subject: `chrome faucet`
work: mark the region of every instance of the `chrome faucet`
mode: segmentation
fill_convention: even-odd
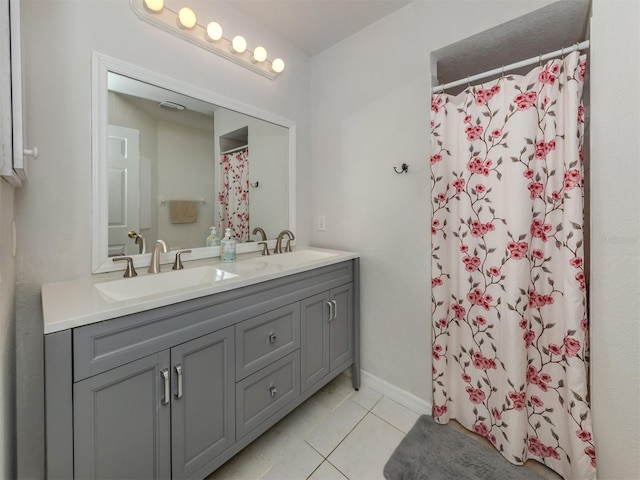
[[[265,231],[261,227],[257,227],[252,231],[253,235],[260,233],[262,240],[257,244],[263,246],[262,255],[270,255],[269,249],[268,248],[267,237]]]
[[[130,238],[135,239],[135,244],[139,245],[139,254],[143,254],[147,253],[146,248],[146,240],[144,236],[144,235],[138,233],[133,230],[132,230],[128,232],[129,239]]]
[[[151,253],[150,262],[148,270],[148,273],[160,273],[160,253],[168,253],[169,249],[168,245],[164,240],[158,239],[155,243]]]
[[[284,230],[279,233],[276,240],[276,244],[273,252],[274,254],[283,253],[282,246],[282,242],[286,234],[288,238],[284,251],[287,252],[292,252],[291,245],[291,241],[296,239],[294,235],[290,230]]]
[[[263,241],[267,241],[267,239],[266,232],[260,227],[256,227],[255,229],[254,227],[252,234],[255,235],[258,233],[260,233],[262,242]]]

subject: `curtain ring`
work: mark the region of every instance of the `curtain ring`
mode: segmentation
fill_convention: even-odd
[[[539,67],[542,67],[542,54],[539,54]]]

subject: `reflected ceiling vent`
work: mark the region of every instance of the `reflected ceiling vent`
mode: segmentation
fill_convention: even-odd
[[[159,106],[164,109],[174,111],[182,111],[186,110],[186,107],[182,105],[169,101],[164,101],[160,103],[159,102]]]

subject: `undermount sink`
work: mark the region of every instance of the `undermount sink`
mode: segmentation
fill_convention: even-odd
[[[303,265],[308,263],[326,259],[335,256],[336,254],[332,252],[313,250],[297,250],[295,251],[259,257],[258,261],[271,265],[275,265],[288,268],[294,267],[298,265]]]
[[[95,288],[100,292],[107,301],[114,302],[141,298],[188,288],[203,287],[219,281],[237,277],[237,275],[211,266],[204,266],[130,278],[124,278],[117,280],[94,284]]]

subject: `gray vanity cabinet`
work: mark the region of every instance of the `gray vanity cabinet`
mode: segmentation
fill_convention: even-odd
[[[303,354],[301,361],[301,375],[303,392],[314,385],[326,375],[352,361],[354,352],[353,331],[353,307],[354,303],[353,294],[353,284],[350,283],[308,298],[301,301],[301,342]]]
[[[76,478],[145,478],[189,478],[235,442],[234,408],[235,380],[233,373],[233,327],[229,327],[81,381],[74,384],[75,466]]]
[[[45,335],[45,370],[47,479],[163,479],[202,479],[219,467],[347,368],[351,367],[353,387],[359,389],[359,260],[354,259],[234,289]]]
[[[169,478],[171,473],[170,405],[163,405],[164,385],[161,372],[169,370],[170,356],[168,350],[138,360],[74,384],[73,391],[75,478],[115,479],[134,478]]]
[[[352,362],[354,349],[353,334],[353,307],[354,303],[353,298],[353,284],[348,284],[330,291],[329,297],[333,307],[333,318],[329,323],[329,336],[330,340],[329,345],[329,365],[330,371],[340,368],[346,363]]]
[[[190,478],[228,448],[235,442],[235,381],[233,365],[234,351],[233,327],[229,327],[172,348],[171,353],[172,396],[171,401],[172,469],[172,478]]]

